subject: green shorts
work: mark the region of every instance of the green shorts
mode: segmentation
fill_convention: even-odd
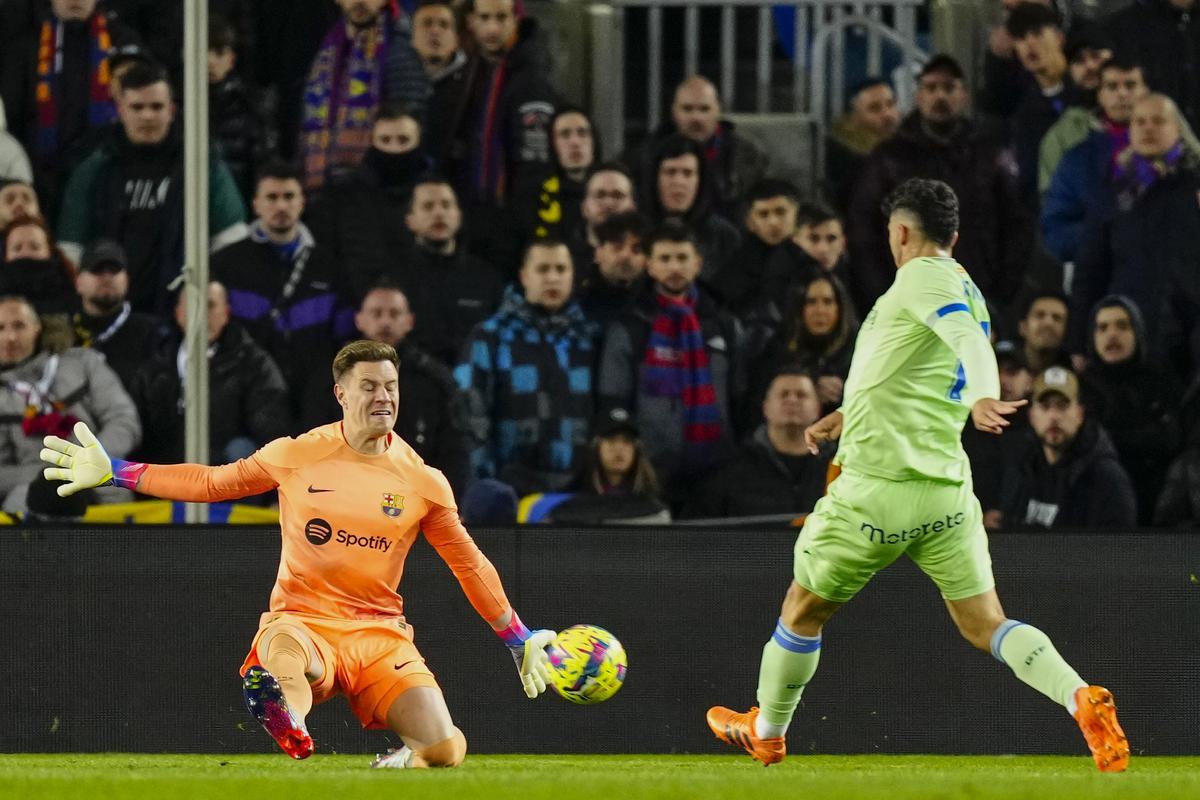
[[[982,511],[970,482],[958,485],[928,481],[890,481],[842,471],[808,517],[795,546],[794,575],[798,584],[830,602],[847,603],[874,575],[905,553],[935,582],[945,599],[957,600],[983,593],[994,587],[987,537],[982,521]]]

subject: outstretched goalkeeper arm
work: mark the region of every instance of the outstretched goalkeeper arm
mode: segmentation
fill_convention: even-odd
[[[226,465],[210,466],[195,464],[153,465],[110,458],[102,446],[84,422],[78,422],[73,429],[80,444],[74,444],[56,436],[46,436],[40,458],[52,466],[45,468],[43,474],[47,480],[65,482],[56,490],[60,496],[66,497],[89,488],[111,485],[166,499],[193,502],[216,502],[254,495],[276,488],[277,483],[254,455]]]

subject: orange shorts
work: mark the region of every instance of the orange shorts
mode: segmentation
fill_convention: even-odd
[[[338,619],[290,612],[267,612],[262,615],[259,628],[240,671],[241,675],[251,666],[260,664],[257,647],[264,634],[272,628],[296,628],[308,637],[324,669],[322,677],[312,685],[314,706],[338,694],[345,695],[353,712],[365,728],[382,729],[387,727],[386,715],[391,705],[403,692],[414,687],[440,688],[413,642],[413,630],[402,618],[383,620]]]

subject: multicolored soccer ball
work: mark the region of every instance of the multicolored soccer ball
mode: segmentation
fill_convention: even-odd
[[[593,625],[576,625],[561,631],[549,650],[551,665],[552,686],[560,696],[576,704],[588,705],[600,703],[612,697],[622,686],[626,676],[627,658],[622,644],[607,630]]]

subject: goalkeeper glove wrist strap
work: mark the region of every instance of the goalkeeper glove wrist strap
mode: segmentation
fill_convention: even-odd
[[[135,490],[139,480],[148,465],[144,463],[126,461],[118,459],[111,459],[111,465],[113,477],[111,481],[113,485],[130,490]]]
[[[524,642],[532,636],[531,632],[520,619],[514,608],[512,613],[509,625],[505,628],[496,631],[497,635],[503,640],[508,647],[513,648],[521,648]]]

